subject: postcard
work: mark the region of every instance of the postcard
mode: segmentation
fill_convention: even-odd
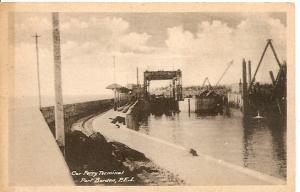
[[[294,5],[290,3],[4,3],[0,5],[1,111],[1,176],[1,181],[4,191],[154,191],[295,191],[295,112]]]

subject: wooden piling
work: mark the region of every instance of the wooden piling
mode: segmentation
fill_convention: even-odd
[[[175,79],[172,80],[173,91],[173,95],[174,101],[176,98],[176,97],[175,93],[176,95],[175,90]]]
[[[243,59],[242,68],[243,87],[242,91],[243,101],[243,112],[245,116],[248,110],[248,96],[247,81],[247,74],[246,63],[245,59]]]
[[[248,82],[250,86],[250,84],[252,79],[251,68],[251,62],[249,59],[248,64],[248,80],[249,78]]]
[[[188,99],[188,112],[190,116],[190,99]]]
[[[59,20],[59,14],[56,12],[52,14],[53,36],[53,43],[54,63],[54,67],[55,99],[55,132],[56,140],[63,154],[65,154],[65,139],[64,118],[63,102],[62,91],[62,86],[61,65],[61,54],[60,41]]]
[[[269,71],[269,73],[273,84],[274,86],[276,82],[272,71]]]

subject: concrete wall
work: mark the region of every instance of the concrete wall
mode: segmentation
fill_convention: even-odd
[[[103,112],[113,107],[113,99],[108,99],[104,100],[101,100],[85,102],[80,103],[70,104],[64,105],[64,114],[65,126],[66,132],[70,132],[71,125],[78,120],[84,117],[94,114],[98,113]],[[42,107],[41,111],[53,135],[55,135],[55,125],[54,110],[54,106],[49,106],[51,107]]]
[[[63,186],[74,185],[69,169],[58,146],[49,130],[48,126],[37,106],[32,107],[17,107],[10,111],[11,119],[10,121],[8,139],[9,139],[8,158],[8,163],[7,167],[8,171],[9,186],[13,188],[17,186],[39,187],[44,186]],[[27,106],[27,103],[23,104]]]
[[[126,115],[125,119],[127,127],[128,128],[135,130],[136,130],[140,127],[139,126],[138,124],[140,120],[142,115],[148,114],[150,111],[150,105],[148,101],[143,100],[139,100]]]

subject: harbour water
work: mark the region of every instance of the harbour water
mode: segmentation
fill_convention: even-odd
[[[241,112],[238,110],[231,110],[231,116],[225,116],[220,115],[216,116],[200,116],[195,113],[188,113],[188,102],[186,98],[184,101],[180,102],[180,113],[170,112],[157,115],[150,114],[142,118],[139,124],[137,131],[184,147],[188,149],[191,148],[202,153],[240,166],[245,167],[280,178],[286,179],[286,127],[273,123],[271,126],[262,120],[259,121],[254,119],[245,126]],[[191,98],[191,110],[193,112],[194,102]]]

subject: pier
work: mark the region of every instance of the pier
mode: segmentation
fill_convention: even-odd
[[[247,69],[247,64],[244,59],[242,65],[242,82],[238,83],[236,91],[229,87],[220,84],[221,77],[215,86],[210,85],[209,79],[205,78],[202,86],[183,87],[182,82],[183,73],[179,70],[173,71],[144,71],[144,84],[140,86],[137,72],[137,83],[126,87],[115,83],[108,85],[106,89],[112,89],[114,95],[113,99],[102,100],[82,103],[64,105],[64,127],[66,136],[65,157],[70,169],[77,172],[87,165],[89,169],[101,170],[121,166],[129,177],[138,179],[130,183],[121,183],[125,185],[235,185],[266,185],[273,184],[280,185],[285,183],[284,172],[280,175],[270,172],[263,167],[257,167],[247,163],[252,162],[251,151],[247,146],[256,136],[253,130],[253,126],[260,126],[251,119],[258,109],[264,117],[267,111],[260,108],[255,108],[268,98],[271,98],[270,103],[266,101],[264,107],[271,103],[276,104],[278,114],[283,115],[284,110],[282,98],[286,97],[286,92],[280,91],[285,89],[286,69],[286,64],[280,65],[280,70],[276,77],[270,72],[273,83],[271,87],[267,85],[262,86],[254,82],[256,71],[252,77],[251,64],[249,60]],[[41,111],[55,137],[55,107],[42,107]],[[159,89],[165,94],[156,95],[150,92],[150,82],[155,80],[172,80],[171,86]],[[156,174],[143,169],[142,164],[154,166]],[[275,126],[267,124],[263,126],[271,126],[271,135],[277,134]],[[72,175],[76,184],[82,185],[80,177]],[[235,151],[237,147],[244,156],[241,160]],[[240,149],[241,143],[235,139],[242,139],[246,144]],[[226,148],[228,154],[219,153],[221,148]],[[283,141],[276,143],[277,147],[284,147]],[[90,179],[85,178],[85,183],[93,185],[98,183],[89,183]],[[132,160],[128,161],[124,155],[129,155]],[[139,165],[133,163],[138,156]],[[240,95],[239,99],[233,98],[235,94]],[[284,163],[285,159],[279,159],[280,163]],[[269,93],[270,87],[274,92]],[[228,72],[228,66],[224,72]],[[267,95],[260,95],[267,92]],[[280,134],[285,134],[283,130]]]
[[[105,150],[112,150],[113,154],[126,149],[119,146],[115,142],[124,144],[130,150],[137,155],[145,156],[141,163],[150,162],[163,172],[167,170],[178,177],[172,176],[173,180],[164,179],[144,170],[144,175],[148,175],[146,180],[140,173],[132,177],[140,178],[133,184],[137,185],[149,181],[163,185],[171,184],[176,185],[234,185],[238,184],[247,185],[285,184],[284,178],[272,176],[272,173],[267,173],[242,165],[228,155],[223,156],[210,151],[209,147],[202,148],[196,145],[197,139],[190,136],[183,138],[179,135],[164,135],[165,130],[172,129],[180,131],[185,131],[184,124],[191,123],[190,118],[195,118],[199,124],[194,122],[194,126],[206,126],[196,119],[200,117],[205,119],[207,126],[232,126],[226,123],[233,117],[238,124],[240,117],[231,112],[230,117],[223,111],[235,106],[230,104],[228,96],[232,90],[227,87],[220,85],[211,86],[207,77],[201,87],[182,88],[182,71],[176,71],[144,71],[144,86],[137,84],[129,87],[113,84],[114,99],[69,105],[64,105],[66,134],[66,158],[72,170],[76,170],[87,161],[90,168],[106,169],[105,166],[116,166],[113,164],[104,162],[115,162],[114,157]],[[241,105],[243,119],[250,114],[250,110],[255,104],[254,94],[259,94],[251,83],[256,76],[251,77],[251,62],[248,62],[248,75],[246,67],[246,61],[243,60],[243,81],[238,84],[237,93],[243,96]],[[173,93],[169,97],[151,94],[149,87],[152,80],[172,80],[172,87],[161,90]],[[55,136],[53,108],[40,108]],[[284,86],[280,81],[284,80],[285,68],[281,66],[281,70],[273,82],[274,90],[281,90],[275,86]],[[152,123],[162,123],[161,117],[173,119],[180,124],[175,124],[173,128],[166,124],[165,126],[153,127]],[[129,175],[134,175],[134,163],[123,161],[123,165]],[[216,111],[198,112],[208,104],[215,107]],[[241,124],[242,129],[247,129],[246,135],[254,133],[248,132],[253,128],[247,128],[252,124]],[[209,120],[209,118],[217,118],[221,116],[227,120],[218,125],[218,120]],[[90,157],[89,153],[96,153],[93,148],[94,143],[99,148],[98,155]],[[72,176],[76,183],[81,184],[77,176]],[[215,103],[205,100],[215,98]],[[252,137],[247,136],[246,141],[250,142]],[[152,133],[151,129],[162,130]],[[214,127],[209,128],[220,132]],[[224,138],[230,139],[225,133]],[[192,143],[186,141],[188,137]],[[246,148],[247,153],[252,153]],[[160,132],[161,136],[155,135]],[[213,138],[208,134],[209,139]],[[232,141],[228,140],[224,144]],[[244,154],[246,159],[248,154]],[[195,130],[191,131],[198,134]],[[217,146],[224,143],[216,144]],[[230,179],[227,174],[231,175]],[[83,151],[91,151],[87,153]]]
[[[120,112],[115,112],[112,110],[90,119],[90,123],[86,123],[83,129],[87,129],[92,132],[99,132],[109,139],[121,142],[134,149],[142,152],[160,166],[166,168],[172,172],[179,175],[190,185],[226,185],[245,184],[249,185],[253,184],[257,185],[264,184],[283,184],[285,181],[246,168],[242,168],[233,164],[227,162],[199,152],[198,157],[194,157],[189,153],[189,149],[183,147],[179,145],[173,144],[160,139],[154,138],[127,128],[124,126],[117,128],[112,124],[110,123],[109,119],[123,114]],[[190,162],[188,165],[184,162]],[[231,175],[229,179],[228,174]]]
[[[172,96],[174,100],[178,101],[182,101],[183,97],[182,96],[182,74],[181,70],[176,70],[178,71],[145,71],[144,74],[144,89],[147,95],[149,95],[149,91],[150,83],[152,80],[172,80]]]
[[[287,67],[285,61],[280,62],[279,60],[271,39],[269,39],[264,49],[254,73],[251,77],[251,68],[252,64],[250,60],[248,62],[248,71],[245,58],[242,63],[243,75],[242,85],[243,105],[243,112],[245,117],[251,115],[253,116],[258,113],[263,114],[266,116],[276,116],[285,121],[286,117],[286,87],[287,89],[286,80]],[[270,78],[271,80],[271,84],[261,84],[258,82],[256,82],[256,76],[261,66],[268,47],[270,47],[276,62],[278,66],[279,70],[275,78],[273,74],[273,71],[269,71]]]

